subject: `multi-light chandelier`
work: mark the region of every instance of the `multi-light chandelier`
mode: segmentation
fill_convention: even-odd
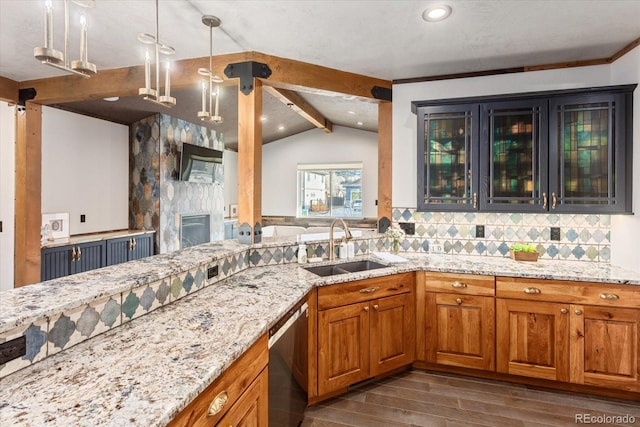
[[[198,68],[198,74],[209,78],[202,82],[202,110],[196,114],[203,121],[207,121],[215,123],[222,123],[223,119],[219,114],[219,107],[220,89],[218,85],[213,84],[220,83],[224,80],[213,73],[213,54],[212,50],[213,38],[213,28],[221,25],[221,20],[215,16],[209,15],[203,15],[202,20],[203,24],[209,27],[210,37],[210,45],[209,68]],[[214,96],[215,98],[215,108],[214,105]]]
[[[151,57],[148,49],[146,52],[145,59],[145,88],[139,88],[139,95],[143,95],[145,100],[149,100],[165,106],[170,107],[176,104],[176,99],[170,96],[170,62],[167,60],[165,64],[165,78],[164,95],[160,95],[160,77],[161,73],[160,66],[160,55],[169,56],[175,54],[175,49],[160,42],[159,35],[159,25],[158,0],[156,0],[156,36],[146,33],[138,33],[138,40],[145,44],[154,46],[155,78],[155,89],[151,87]]]
[[[81,29],[80,44],[80,60],[70,61],[69,56],[69,0],[64,0],[64,51],[57,50],[53,46],[53,5],[52,0],[45,0],[44,39],[44,47],[38,47],[34,48],[34,56],[43,63],[57,68],[72,73],[88,78],[97,72],[96,65],[88,61],[88,52],[87,31],[88,25],[86,16],[83,13],[80,18]],[[76,4],[85,8],[92,8],[95,4],[95,0],[71,0]]]

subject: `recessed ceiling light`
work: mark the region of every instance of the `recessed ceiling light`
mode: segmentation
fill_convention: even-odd
[[[114,102],[119,100],[119,97],[115,96],[113,97],[107,97],[102,99],[109,102]]]
[[[452,11],[451,7],[447,5],[436,5],[428,8],[423,12],[422,17],[425,21],[430,22],[434,22],[441,21],[445,19],[451,15]]]
[[[278,128],[278,130],[282,131],[285,130],[285,126],[284,125],[280,125]]]
[[[265,116],[261,116],[261,121],[263,122],[267,121],[267,117]]]
[[[354,115],[357,114],[353,111],[347,111],[348,114]]]
[[[365,124],[361,121],[358,121],[357,124],[358,126],[362,126]]]

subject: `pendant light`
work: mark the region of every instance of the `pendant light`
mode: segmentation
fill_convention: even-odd
[[[88,40],[87,33],[88,25],[86,15],[82,14],[80,17],[81,30],[80,37],[80,60],[69,61],[69,0],[64,0],[64,52],[58,50],[53,47],[53,5],[52,0],[45,0],[44,39],[44,47],[38,47],[34,48],[34,57],[38,60],[47,65],[88,78],[97,72],[96,65],[88,61]],[[71,0],[77,5],[86,8],[92,8],[95,4],[95,0]]]
[[[219,105],[220,89],[217,84],[214,89],[214,83],[220,83],[224,80],[213,73],[213,55],[212,51],[213,27],[219,27],[221,23],[220,19],[211,15],[203,15],[202,20],[203,24],[209,27],[210,37],[210,45],[209,68],[198,68],[198,74],[207,78],[202,83],[202,110],[196,114],[203,121],[208,121],[218,124],[223,122],[223,118],[219,114]],[[208,110],[207,108],[208,101]]]
[[[151,57],[148,49],[145,56],[145,87],[139,89],[139,95],[145,96],[143,99],[155,102],[167,107],[170,107],[176,104],[176,99],[170,96],[170,63],[167,59],[165,63],[165,78],[164,95],[160,95],[161,55],[168,56],[175,54],[175,49],[160,42],[159,35],[159,23],[158,0],[156,0],[156,36],[146,33],[139,33],[137,38],[141,42],[148,45],[153,46],[154,61],[155,67],[155,89],[151,87]]]

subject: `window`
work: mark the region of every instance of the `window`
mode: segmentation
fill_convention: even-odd
[[[299,164],[297,170],[298,193],[297,204],[297,217],[363,217],[362,182],[362,163],[341,164]]]

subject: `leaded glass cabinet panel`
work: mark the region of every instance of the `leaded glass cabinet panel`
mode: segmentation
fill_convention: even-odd
[[[630,151],[626,145],[630,109],[626,108],[628,94],[620,93],[606,93],[602,94],[578,95],[550,99],[550,164],[555,166],[550,170],[550,211],[631,213],[631,204],[630,185],[626,177],[631,174]]]
[[[548,145],[547,132],[547,100],[526,99],[526,100],[484,103],[481,107],[482,134],[480,147],[481,163],[480,167],[481,185],[480,209],[487,211],[519,211],[542,212],[546,210],[548,202],[547,187],[547,149]]]
[[[418,210],[435,210],[459,211],[478,210],[477,159],[477,121],[479,110],[478,104],[466,104],[462,105],[425,107],[418,108],[418,197]]]

